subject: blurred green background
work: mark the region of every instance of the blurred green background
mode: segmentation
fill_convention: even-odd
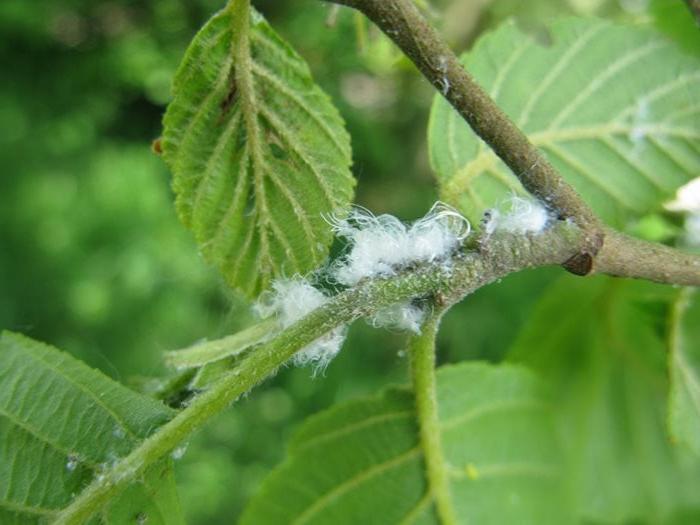
[[[249,308],[200,259],[194,241],[175,218],[166,166],[150,150],[151,141],[157,138],[174,71],[192,35],[222,4],[221,0],[100,1],[96,0],[1,0],[0,5],[0,54],[3,68],[0,86],[0,328],[20,331],[72,353],[125,384],[135,377],[165,375],[161,352],[230,333],[250,320]],[[347,9],[336,13],[317,0],[260,0],[253,3],[309,62],[318,82],[330,93],[346,120],[353,139],[355,174],[359,181],[357,202],[377,212],[390,212],[408,220],[424,214],[436,197],[425,148],[425,129],[432,91],[388,42]],[[183,505],[189,523],[230,523],[270,468],[283,457],[285,440],[303,418],[340,400],[360,396],[405,379],[404,336],[357,323],[352,329],[343,351],[322,377],[312,378],[310,369],[285,369],[198,435],[176,467]],[[420,3],[456,49],[466,50],[478,35],[509,16],[536,32],[553,16],[575,13],[658,22],[661,28],[680,34],[680,40],[693,38],[681,29],[693,25],[681,2],[630,0],[444,0]],[[547,270],[519,274],[478,292],[449,314],[440,339],[440,360],[449,362],[472,358],[498,359],[508,346],[549,278]]]

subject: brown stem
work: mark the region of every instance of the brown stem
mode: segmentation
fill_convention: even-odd
[[[465,70],[455,55],[422,16],[411,0],[323,0],[350,6],[361,11],[385,32],[414,63],[423,74],[470,125],[477,135],[482,138],[517,176],[525,188],[558,214],[562,218],[571,218],[585,230],[591,232],[584,250],[592,255],[596,253],[601,243],[600,226],[599,220],[571,186],[565,182],[555,169],[519,129]]]
[[[603,273],[616,276],[646,279],[660,283],[695,286],[700,286],[700,256],[687,253],[656,243],[652,243],[628,236],[609,228],[605,235],[605,241],[594,261],[592,270],[596,273]]]
[[[689,9],[695,18],[696,24],[700,26],[700,0],[685,0],[686,3]]]
[[[426,78],[462,116],[478,136],[483,139],[517,176],[525,188],[562,218],[572,219],[583,231],[579,251],[563,264],[566,269],[578,275],[586,275],[592,272],[653,280],[661,283],[700,285],[700,257],[680,252],[667,247],[638,240],[605,227],[591,209],[519,129],[465,70],[457,58],[432,27],[424,19],[411,0],[321,0],[355,8],[369,18],[387,34],[414,63]],[[695,13],[699,0],[686,0]]]

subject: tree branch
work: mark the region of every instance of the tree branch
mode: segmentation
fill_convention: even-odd
[[[415,267],[388,278],[368,280],[340,294],[245,357],[236,368],[194,399],[189,405],[88,486],[58,516],[54,524],[84,524],[113,497],[122,491],[151,465],[167,455],[211,418],[225,409],[240,396],[274,373],[296,352],[340,325],[347,324],[360,317],[369,316],[388,306],[420,297],[440,296],[445,305],[453,304],[471,292],[510,273],[526,268],[547,265],[560,265],[580,250],[581,229],[562,221],[541,234],[530,236],[496,233],[489,242],[487,249],[456,254],[449,265],[439,261]]]
[[[154,463],[167,455],[211,418],[225,409],[240,396],[271,375],[295,353],[331,330],[361,317],[370,316],[385,307],[420,297],[440,297],[444,305],[451,305],[475,290],[506,275],[526,268],[550,265],[566,265],[578,273],[598,272],[670,283],[700,285],[700,258],[629,237],[612,230],[605,230],[591,210],[490,98],[463,69],[454,55],[408,0],[322,0],[356,7],[377,23],[415,63],[423,73],[514,172],[529,191],[569,221],[560,221],[538,235],[524,235],[496,232],[479,245],[479,250],[456,254],[447,265],[439,261],[414,267],[388,278],[368,280],[340,294],[245,357],[236,368],[194,399],[189,405],[88,486],[56,518],[58,524],[82,524]]]
[[[430,83],[434,86],[468,123],[477,135],[483,139],[515,174],[527,190],[563,218],[571,218],[582,228],[590,233],[584,244],[584,252],[594,255],[602,243],[600,221],[577,193],[558,173],[548,161],[461,65],[458,59],[434,29],[422,16],[411,0],[322,0],[352,7],[362,12],[385,32],[414,63]]]
[[[696,24],[700,26],[700,0],[685,0],[688,7],[695,19]]]
[[[434,86],[468,123],[476,134],[484,140],[515,174],[527,190],[562,218],[571,218],[584,232],[580,250],[562,265],[576,275],[587,275],[592,271],[625,277],[642,278],[664,283],[700,285],[700,257],[680,252],[664,246],[648,243],[626,236],[604,226],[592,210],[491,98],[464,69],[455,55],[422,16],[411,0],[321,0],[355,8],[364,14],[385,32],[414,63],[430,83]],[[691,9],[697,2],[688,0]]]
[[[661,283],[694,286],[700,286],[700,256],[687,253],[656,243],[652,243],[635,238],[608,228],[605,235],[605,243],[594,260],[592,271],[620,277],[628,277],[645,279]]]

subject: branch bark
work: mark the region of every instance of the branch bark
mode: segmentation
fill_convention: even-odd
[[[592,271],[620,277],[630,277],[650,280],[660,283],[693,286],[700,286],[700,257],[687,253],[656,243],[652,243],[629,236],[608,228],[605,237],[605,242],[594,261]]]
[[[700,26],[700,0],[685,0],[689,10],[690,10],[694,17],[697,25]]]
[[[606,227],[577,193],[468,73],[434,28],[427,23],[411,0],[321,0],[330,3],[345,5],[359,10],[385,32],[413,62],[425,77],[461,115],[479,137],[483,139],[515,174],[527,190],[562,218],[572,219],[584,231],[579,251],[562,264],[569,271],[580,276],[594,272],[626,277],[647,279],[668,284],[700,285],[700,257],[629,237]],[[697,2],[688,0],[691,9]]]
[[[351,322],[359,317],[370,316],[385,307],[419,297],[440,296],[446,307],[477,289],[506,275],[525,268],[547,265],[559,265],[577,252],[580,246],[580,229],[562,221],[537,237],[508,234],[495,234],[487,249],[456,254],[449,265],[436,262],[409,269],[390,278],[368,280],[334,297],[330,302],[314,311],[245,357],[235,369],[193,400],[189,405],[83,490],[77,498],[57,516],[54,525],[78,525],[86,522],[113,497],[122,491],[151,465],[167,455],[210,419],[227,408],[232,402],[271,375],[300,349],[337,327]]]
[[[494,151],[520,180],[524,187],[562,218],[570,218],[590,234],[584,247],[587,252],[595,254],[600,246],[600,222],[593,212],[577,193],[559,174],[556,170],[462,66],[459,60],[435,30],[422,16],[411,0],[322,0],[352,7],[362,12],[386,33],[413,62],[427,79],[457,111],[471,127]]]

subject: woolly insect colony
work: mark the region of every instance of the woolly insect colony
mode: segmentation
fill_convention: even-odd
[[[425,216],[409,225],[390,215],[375,216],[365,208],[355,207],[347,219],[340,220],[333,217],[328,221],[338,237],[346,239],[348,244],[346,253],[335,261],[314,273],[333,283],[350,287],[367,278],[388,277],[413,264],[436,262],[450,267],[452,257],[472,231],[468,220],[448,205],[438,201]],[[273,282],[271,291],[264,293],[255,309],[264,318],[276,315],[283,330],[327,302],[331,298],[310,283],[307,278],[296,276]],[[538,201],[513,196],[506,204],[507,212],[496,209],[487,211],[482,227],[487,238],[498,230],[521,234],[542,232],[550,221],[550,214]],[[347,327],[341,326],[330,332],[298,352],[292,360],[295,365],[313,364],[316,371],[323,370],[338,353],[344,341]],[[409,302],[391,306],[375,314],[369,321],[375,326],[418,332],[425,315],[424,309],[415,303]]]

